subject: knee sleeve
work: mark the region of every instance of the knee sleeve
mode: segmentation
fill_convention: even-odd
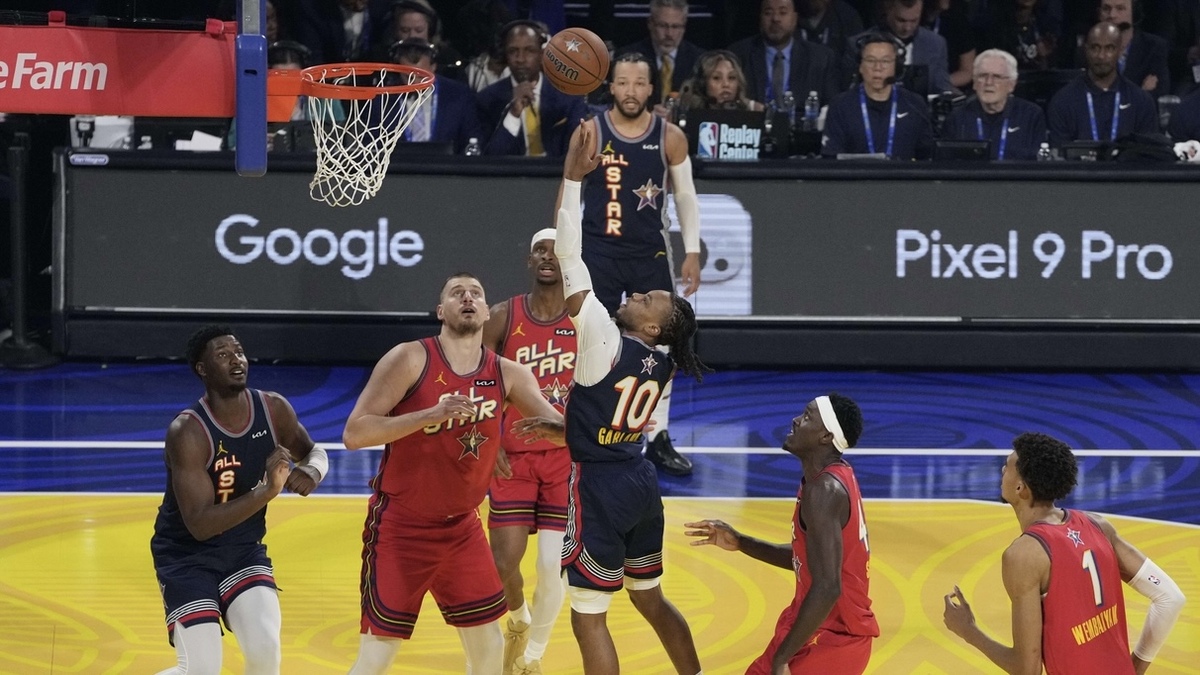
[[[581,614],[603,614],[607,612],[612,600],[612,593],[570,586],[568,590],[572,610]]]
[[[652,579],[637,579],[626,577],[624,579],[624,586],[627,590],[638,591],[649,590],[659,586],[661,581],[661,577],[657,577]]]
[[[389,670],[396,655],[399,650],[401,642],[400,638],[380,637],[368,633],[360,635],[360,645],[358,654],[355,662],[349,671],[349,675],[385,675]]]
[[[177,657],[177,665],[161,672],[157,675],[220,675],[223,657],[222,653],[221,630],[218,623],[210,622],[186,627],[176,624],[174,631],[174,640]]]
[[[281,630],[281,614],[277,591],[272,588],[260,586],[248,589],[233,600],[226,612],[229,625],[237,640],[244,656],[246,675],[276,675],[280,672],[281,658],[280,634]]]

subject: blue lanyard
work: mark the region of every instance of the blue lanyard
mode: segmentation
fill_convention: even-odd
[[[897,116],[897,106],[898,94],[897,87],[893,84],[892,99],[885,156],[892,158]],[[860,105],[868,147],[868,152],[872,154],[876,153],[873,131],[869,119],[864,85],[860,85]]]
[[[1003,160],[1005,154],[1009,120],[1006,116],[1002,121],[997,160]],[[981,118],[977,117],[976,121],[978,140],[986,140]]]
[[[1110,135],[1110,140],[1115,140],[1118,131],[1119,115],[1121,96],[1119,89],[1115,94]],[[1101,140],[1099,136],[1094,106],[1094,101],[1092,93],[1088,90],[1087,98],[1092,136],[1095,141]]]

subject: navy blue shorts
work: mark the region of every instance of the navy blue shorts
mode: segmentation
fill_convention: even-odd
[[[565,535],[562,564],[567,573],[569,586],[611,592],[621,589],[625,576],[636,579],[653,579],[661,576],[664,527],[663,506],[655,467],[649,460],[638,458],[618,463],[573,463],[569,487],[568,523]]]
[[[163,598],[169,640],[173,643],[173,634],[176,624],[186,627],[202,623],[217,622],[222,618],[233,600],[248,589],[258,586],[276,588],[271,561],[267,555],[265,544],[228,545],[204,550],[186,556],[154,556],[156,574]]]
[[[670,259],[665,249],[652,257],[613,258],[601,255],[589,255],[585,246],[582,258],[588,267],[592,281],[593,292],[610,313],[614,313],[620,304],[623,294],[644,293],[654,290],[674,291],[674,284]]]

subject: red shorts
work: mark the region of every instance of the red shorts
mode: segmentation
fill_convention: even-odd
[[[873,637],[847,635],[819,629],[799,652],[788,661],[789,671],[794,675],[801,673],[836,673],[840,675],[858,675],[864,672],[870,660]],[[772,675],[771,664],[774,654],[787,635],[777,633],[763,654],[756,659],[746,671],[746,675]]]
[[[362,609],[360,632],[406,639],[411,637],[425,593],[432,592],[447,624],[457,627],[484,625],[500,618],[507,610],[502,587],[478,513],[474,511],[450,518],[431,521],[399,508],[387,494],[376,493],[371,497],[364,531],[363,563],[360,582]]]
[[[540,529],[562,531],[566,530],[568,486],[571,465],[569,452],[565,447],[552,450],[509,453],[508,457],[513,474],[510,479],[492,478],[489,493],[488,529],[510,526],[523,526],[534,532]]]

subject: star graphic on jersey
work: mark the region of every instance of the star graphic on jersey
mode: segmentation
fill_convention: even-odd
[[[223,440],[218,440],[218,448],[216,454],[219,455],[223,454],[227,454],[228,452],[223,445]]]
[[[654,184],[652,179],[648,179],[646,184],[632,192],[641,199],[637,208],[638,212],[645,207],[649,206],[657,211],[658,207],[656,201],[658,195],[662,193],[662,188]]]
[[[553,382],[542,388],[541,392],[548,402],[559,407],[565,405],[565,399],[570,390],[569,386],[562,384],[558,378],[555,378]]]
[[[566,47],[567,51],[574,52],[579,52],[579,48],[582,43],[578,40],[573,38],[566,42]]]
[[[515,329],[513,330],[512,335],[517,336],[525,336],[525,333],[523,331],[523,323],[519,323]]]
[[[463,446],[463,450],[458,459],[460,460],[471,454],[476,459],[480,459],[480,454],[479,450],[482,444],[486,442],[488,438],[479,433],[476,426],[472,426],[470,430],[465,434],[457,439]]]
[[[1068,538],[1073,542],[1074,542],[1076,547],[1080,546],[1084,544],[1081,537],[1080,531],[1068,528],[1067,533]]]
[[[653,374],[653,368],[657,366],[658,362],[654,359],[653,355],[649,355],[641,361],[643,366],[641,373]]]

